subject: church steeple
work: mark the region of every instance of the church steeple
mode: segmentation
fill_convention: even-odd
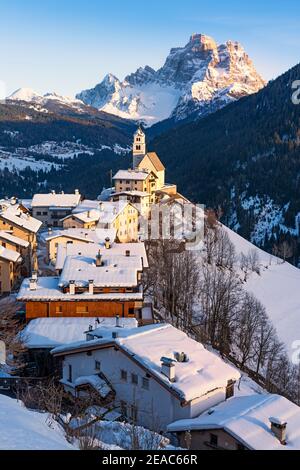
[[[146,153],[146,138],[145,134],[141,128],[140,126],[135,133],[134,135],[133,148],[133,169],[137,167],[145,155]]]

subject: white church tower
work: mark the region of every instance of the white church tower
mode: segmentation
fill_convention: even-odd
[[[146,153],[146,138],[145,134],[141,128],[140,126],[137,131],[136,131],[134,135],[133,150],[133,169],[137,168],[139,164],[142,160]]]

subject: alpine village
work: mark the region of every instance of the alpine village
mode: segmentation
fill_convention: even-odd
[[[51,415],[53,429],[60,426],[70,449],[76,441],[82,449],[106,447],[99,437],[114,430],[119,437],[119,446],[125,448],[222,450],[265,449],[300,449],[299,375],[292,367],[280,344],[261,304],[242,287],[249,276],[259,274],[260,262],[255,252],[244,254],[237,270],[233,242],[213,211],[198,208],[177,191],[176,183],[166,183],[165,166],[156,153],[147,148],[145,131],[140,127],[134,132],[131,169],[119,169],[112,177],[112,186],[103,190],[96,200],[85,199],[78,188],[71,194],[62,192],[36,193],[29,199],[7,198],[0,201],[0,246],[1,334],[0,403],[13,397],[24,402],[18,416],[38,410]],[[190,249],[190,232],[180,226],[185,207],[191,208],[192,227],[200,219],[203,234],[196,251]],[[169,217],[168,221],[154,218],[156,207]],[[164,235],[162,228],[169,225],[168,237]],[[157,231],[149,235],[153,220]],[[291,374],[287,383],[287,368]],[[48,448],[52,438],[47,437]]]

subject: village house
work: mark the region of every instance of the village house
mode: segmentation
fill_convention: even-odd
[[[115,202],[85,201],[74,210],[72,214],[63,219],[63,226],[65,229],[70,228],[95,228],[116,230],[116,238],[121,244],[138,240],[139,216],[139,212],[137,208],[128,201],[121,199]]]
[[[21,255],[17,251],[6,248],[0,245],[0,295],[7,294],[11,292],[17,286],[20,281],[21,275],[21,265],[22,259]]]
[[[21,238],[15,236],[9,231],[0,230],[0,246],[7,249],[15,252],[19,254],[22,258],[20,268],[20,274],[23,276],[27,276],[31,272],[30,245],[28,241]]]
[[[143,192],[148,195],[148,201],[150,204],[155,202],[155,192],[157,188],[157,177],[154,172],[145,169],[139,170],[127,169],[129,170],[120,170],[115,174],[113,178],[115,186],[115,193],[121,194],[125,192],[130,192],[134,191]]]
[[[133,144],[133,156],[132,169],[124,170],[120,170],[113,176],[114,186],[114,192],[110,193],[111,200],[116,201],[122,198],[125,198],[137,207],[143,217],[147,217],[151,209],[151,206],[159,201],[163,195],[177,196],[177,186],[174,184],[169,184],[165,182],[165,168],[158,156],[155,152],[147,152],[146,143],[146,136],[140,127],[134,135]]]
[[[136,319],[132,318],[106,317],[70,317],[62,318],[57,317],[53,318],[40,318],[34,319],[29,322],[21,333],[21,337],[26,348],[26,353],[25,362],[29,364],[30,370],[29,372],[31,376],[44,377],[54,373],[56,369],[56,365],[50,352],[53,348],[79,341],[84,341],[88,335],[92,334],[98,337],[101,331],[108,332],[118,331],[122,328],[132,329],[138,327],[138,323]]]
[[[38,268],[37,251],[37,233],[41,227],[42,223],[30,215],[29,211],[26,209],[15,200],[13,204],[0,204],[0,231],[1,235],[0,242],[1,245],[19,253],[22,257],[21,275],[24,277],[29,275]]]
[[[291,450],[300,449],[300,434],[299,430],[300,408],[282,396],[270,394],[255,394],[248,396],[234,397],[229,400],[211,408],[195,418],[176,421],[168,425],[168,431],[177,435],[179,446],[188,447],[192,450]]]
[[[42,317],[115,317],[115,316],[136,318],[143,322],[143,299],[142,274],[144,269],[147,265],[144,245],[140,243],[126,244],[115,244],[112,248],[110,242],[105,242],[105,247],[101,248],[95,244],[59,245],[62,254],[57,257],[57,263],[61,265],[59,277],[42,277],[34,276],[23,281],[17,300],[26,304],[26,320]],[[117,250],[113,247],[118,246]]]
[[[181,331],[168,324],[155,324],[127,331],[123,329],[106,334],[102,332],[99,338],[92,334],[87,334],[87,340],[55,348],[51,353],[57,358],[61,358],[63,371],[61,382],[69,393],[80,396],[82,384],[89,385],[97,390],[101,396],[105,397],[110,389],[114,396],[114,406],[121,411],[123,418],[156,431],[165,431],[168,425],[177,419],[192,418],[226,400],[234,394],[234,383],[240,376],[238,370],[224,362],[215,354],[205,349],[203,345],[193,340]]]
[[[74,208],[80,203],[81,195],[77,189],[74,194],[68,194],[62,193],[58,194],[54,191],[48,194],[35,194],[32,200],[31,206],[32,210],[32,215],[34,217],[42,222],[44,226],[49,227],[62,227],[62,219],[71,213]]]
[[[116,239],[116,229],[85,229],[71,228],[69,229],[52,231],[52,229],[49,229],[48,234],[45,238],[46,244],[46,258],[48,262],[56,262],[58,246],[61,245],[66,246],[67,244],[90,243],[94,243],[104,245],[105,242],[114,243]],[[0,241],[1,239],[1,232],[0,234]]]

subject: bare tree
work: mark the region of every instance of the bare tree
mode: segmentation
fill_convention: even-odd
[[[0,315],[0,340],[3,341],[6,347],[6,361],[11,373],[17,375],[26,367],[25,353],[26,353],[25,337],[21,335],[21,331],[23,330],[24,326],[16,314],[17,309],[15,304],[8,304],[3,306]]]

